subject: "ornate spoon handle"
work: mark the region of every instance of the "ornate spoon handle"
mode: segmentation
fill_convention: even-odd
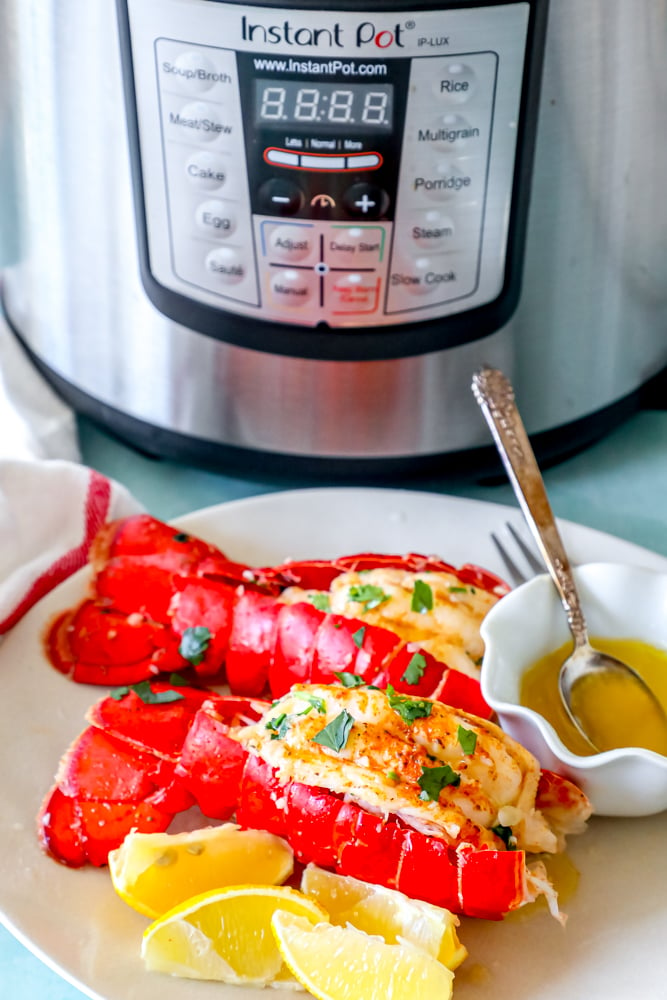
[[[513,387],[505,375],[497,369],[484,368],[473,375],[472,390],[490,429],[514,491],[546,565],[556,586],[577,648],[588,642],[587,629],[578,594],[572,577],[571,566],[553,515],[542,476],[525,428],[517,409]]]

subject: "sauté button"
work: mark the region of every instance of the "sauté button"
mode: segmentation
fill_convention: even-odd
[[[237,250],[230,247],[217,247],[208,254],[205,261],[205,265],[208,271],[215,275],[222,284],[230,285],[237,284],[243,280],[246,274],[246,269],[241,255]]]

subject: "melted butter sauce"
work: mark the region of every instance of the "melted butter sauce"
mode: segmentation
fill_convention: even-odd
[[[577,711],[587,722],[587,729],[597,745],[608,749],[627,746],[641,746],[667,755],[667,734],[663,718],[656,712],[652,712],[640,690],[630,681],[609,676],[592,678],[577,686]],[[583,756],[592,755],[594,751],[579,734],[567,715],[559,694],[558,677],[560,667],[571,650],[570,644],[566,644],[536,662],[522,678],[520,697],[521,704],[539,713],[551,723],[565,746],[574,753]],[[651,689],[667,712],[667,651],[636,640],[595,638],[591,640],[595,647],[620,659],[636,670]]]

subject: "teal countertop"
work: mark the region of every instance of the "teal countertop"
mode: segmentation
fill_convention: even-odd
[[[612,534],[667,556],[667,411],[644,411],[632,417],[593,446],[546,471],[545,477],[553,509],[557,516]],[[124,484],[151,513],[166,520],[212,504],[311,484],[300,480],[278,485],[257,475],[243,478],[150,459],[123,445],[87,421],[80,420],[80,439],[83,462]],[[82,994],[36,958],[6,930],[0,927],[0,997],[16,1000],[81,1000]],[[396,482],[391,485],[516,505],[510,485],[482,485],[471,482],[429,479]]]

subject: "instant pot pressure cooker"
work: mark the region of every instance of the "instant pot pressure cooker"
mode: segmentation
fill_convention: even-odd
[[[529,432],[555,455],[586,443],[641,401],[643,386],[664,374],[667,352],[667,3],[662,0],[526,0],[518,2],[367,2],[306,0],[258,4],[209,0],[5,0],[0,15],[4,145],[14,171],[3,219],[14,238],[1,279],[7,319],[34,361],[67,400],[126,440],[153,454],[219,465],[244,457],[266,469],[310,469],[348,475],[437,466],[443,473],[459,469],[487,449],[487,432],[470,392],[471,376],[483,363],[502,368],[513,380]]]

